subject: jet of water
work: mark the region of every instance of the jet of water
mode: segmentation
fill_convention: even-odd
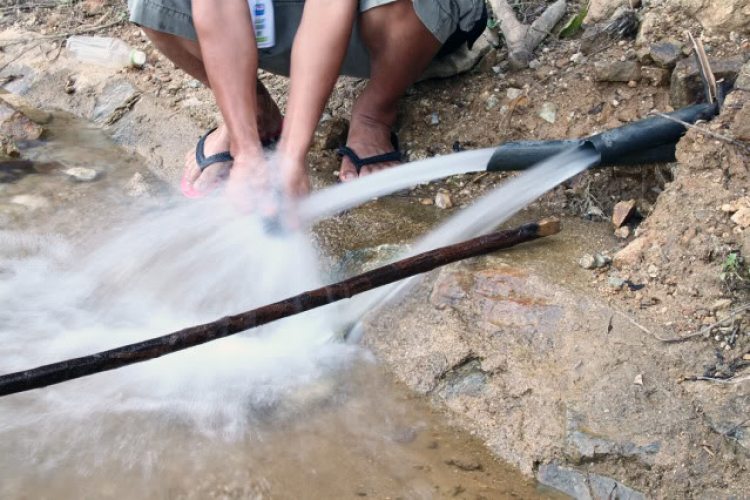
[[[413,247],[407,255],[397,257],[404,258],[486,234],[543,194],[563,182],[595,164],[600,160],[599,154],[588,149],[576,148],[555,156],[524,172],[483,197],[470,207],[464,210],[427,235]],[[421,277],[417,276],[406,280],[359,295],[345,304],[340,317],[343,325],[349,325],[356,322],[366,313],[382,306],[415,284]],[[355,327],[353,341],[362,330]]]

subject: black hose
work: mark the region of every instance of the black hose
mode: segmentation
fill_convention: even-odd
[[[684,125],[661,117],[652,117],[598,134],[585,139],[548,141],[520,141],[503,144],[496,149],[487,166],[487,171],[507,171],[524,170],[536,164],[568,149],[586,144],[592,146],[601,156],[601,161],[591,168],[671,162],[675,161],[676,144],[687,130]],[[718,114],[718,106],[714,104],[701,104],[672,112],[667,115],[692,124],[699,120],[709,120]]]

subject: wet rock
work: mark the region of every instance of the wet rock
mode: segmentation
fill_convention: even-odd
[[[746,34],[750,33],[750,26],[747,21],[750,16],[750,4],[745,0],[681,0],[679,4],[681,9],[683,9],[690,15],[700,22],[704,28],[709,29],[722,33],[728,33],[733,30]]]
[[[92,115],[92,119],[97,122],[110,122],[115,121],[119,116],[130,108],[138,97],[139,93],[135,87],[127,80],[122,79],[110,82],[104,88],[102,92],[96,99]]]
[[[648,67],[644,67],[642,70],[642,76],[644,80],[654,86],[665,86],[670,83],[671,73],[669,70],[660,68]]]
[[[643,251],[649,241],[643,236],[634,240],[628,245],[617,253],[615,255],[613,259],[613,264],[616,268],[621,269],[625,267],[630,266],[638,262],[642,259]]]
[[[578,500],[616,499],[621,500],[647,500],[642,493],[631,489],[621,483],[607,477],[589,473],[581,473],[574,469],[562,467],[555,463],[540,466],[537,475],[537,480],[544,485],[560,491]]]
[[[445,56],[439,58],[435,58],[423,75],[418,81],[426,80],[432,78],[445,78],[466,72],[470,70],[486,56],[492,48],[487,39],[482,35],[474,44],[471,50],[465,45],[453,52]]]
[[[31,141],[38,140],[44,132],[43,126],[33,120],[3,100],[0,100],[0,134],[11,141]]]
[[[479,461],[462,459],[458,458],[453,458],[455,459],[450,459],[445,462],[446,464],[462,471],[468,472],[475,471],[479,471],[483,470],[483,465]]]
[[[666,40],[650,47],[650,58],[660,67],[666,69],[674,68],[678,61],[683,58],[683,53],[684,45],[678,41],[672,40]]]
[[[50,202],[45,198],[41,196],[37,195],[24,194],[15,196],[10,200],[11,203],[24,206],[29,209],[34,210],[39,209],[46,208],[50,206]]]
[[[612,219],[615,228],[620,228],[631,216],[635,210],[636,204],[635,200],[630,200],[628,201],[622,201],[617,203],[614,208]]]
[[[539,115],[541,118],[550,123],[554,124],[556,120],[556,109],[557,109],[555,104],[550,102],[543,103],[543,105]]]
[[[701,102],[705,102],[705,93],[697,64],[693,58],[688,58],[680,61],[676,66],[672,74],[670,89],[670,101],[672,106],[677,109]],[[728,83],[735,83],[742,69],[743,61],[741,57],[727,60],[708,59],[717,80],[723,79]]]
[[[6,94],[0,94],[0,98],[7,104],[24,115],[33,122],[42,125],[46,124],[52,120],[52,114],[34,107],[26,99],[19,95],[10,93]]]
[[[76,167],[65,170],[64,173],[69,176],[73,179],[79,182],[90,182],[96,179],[98,174],[96,170],[88,168],[80,167]]]
[[[453,203],[449,194],[444,192],[438,192],[435,197],[435,205],[439,208],[444,209],[448,209],[453,207]]]
[[[319,151],[336,149],[340,146],[345,144],[348,135],[349,123],[346,119],[339,117],[332,117],[321,122],[316,129],[313,140],[312,149]]]
[[[594,67],[594,77],[596,81],[603,82],[621,82],[626,83],[630,81],[640,81],[642,78],[641,67],[636,61],[615,61],[613,62],[598,62]]]

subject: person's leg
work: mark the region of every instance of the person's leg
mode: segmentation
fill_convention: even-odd
[[[366,88],[354,103],[347,144],[361,158],[373,156],[393,151],[391,140],[391,130],[396,118],[398,101],[424,71],[440,49],[441,43],[425,26],[415,12],[412,0],[398,0],[361,13],[358,21],[359,35],[370,56],[371,77]],[[349,181],[357,178],[356,168],[348,158],[344,158],[340,174],[341,181]],[[389,163],[362,167],[361,174],[365,175],[394,165]]]
[[[157,49],[178,67],[200,82],[210,88],[210,85],[203,62],[199,42],[162,32],[142,26],[141,28]],[[184,178],[188,185],[199,191],[205,190],[227,175],[230,163],[220,163],[210,166],[203,171],[197,166],[195,148],[187,153],[185,160],[186,169]],[[257,87],[257,115],[259,131],[262,137],[272,137],[278,134],[281,128],[282,116],[276,104],[262,83],[258,80]],[[227,128],[222,124],[218,129],[209,135],[205,142],[204,149],[205,157],[230,150],[230,142]]]

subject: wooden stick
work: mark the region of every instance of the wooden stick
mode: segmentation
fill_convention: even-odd
[[[468,258],[484,255],[522,243],[559,233],[562,224],[554,218],[483,236],[461,243],[417,255],[334,284],[301,294],[254,310],[223,318],[211,323],[188,328],[171,334],[82,357],[42,366],[32,369],[0,376],[0,396],[36,389],[163,356],[242,332],[284,318],[326,305],[389,284]]]

